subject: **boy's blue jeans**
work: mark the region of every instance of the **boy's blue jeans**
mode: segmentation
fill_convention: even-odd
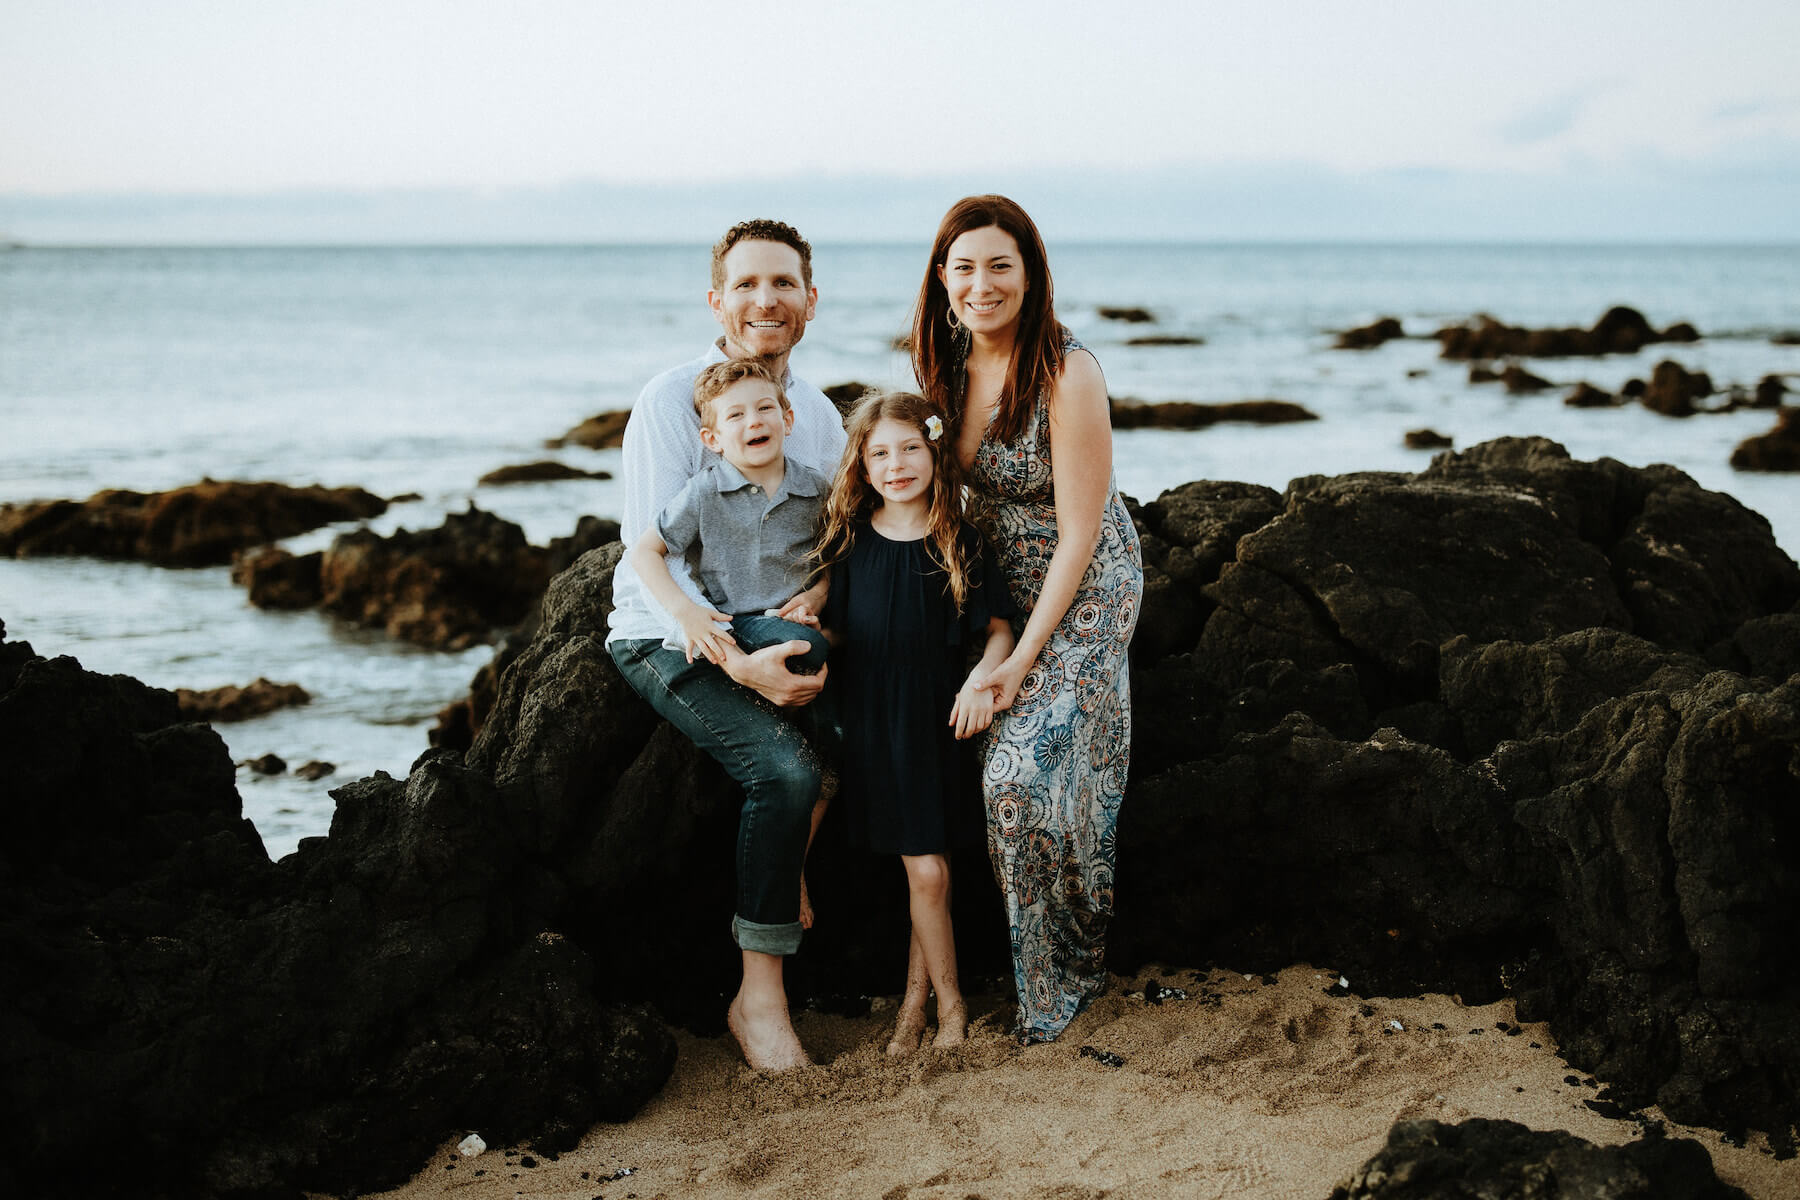
[[[608,648],[625,679],[654,709],[724,767],[745,792],[737,836],[737,910],[733,920],[733,935],[741,949],[776,955],[792,955],[800,945],[799,890],[812,810],[820,791],[821,761],[796,722],[806,710],[789,714],[731,679],[722,669],[700,658],[689,664],[682,652],[663,648],[659,639],[616,641]],[[783,635],[768,644],[791,640]]]
[[[810,648],[805,654],[790,656],[786,661],[791,673],[807,675],[816,674],[827,658],[828,644],[819,630],[777,617],[759,614],[748,614],[733,617],[730,628],[735,640],[746,653],[753,653],[771,646],[794,640],[805,640]]]

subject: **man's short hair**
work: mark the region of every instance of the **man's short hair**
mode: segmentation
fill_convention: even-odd
[[[706,428],[715,428],[713,407],[715,402],[724,392],[737,383],[747,379],[761,380],[770,384],[783,411],[790,411],[790,405],[781,381],[766,362],[759,358],[728,359],[703,368],[696,380],[694,390],[694,405],[702,426]]]
[[[800,257],[803,286],[810,290],[812,286],[812,251],[809,243],[791,226],[781,222],[767,219],[751,219],[732,225],[713,247],[711,265],[711,282],[714,291],[722,290],[725,282],[724,259],[733,247],[743,241],[764,240],[786,245],[794,249]]]

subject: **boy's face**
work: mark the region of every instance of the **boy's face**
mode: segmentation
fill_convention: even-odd
[[[731,385],[713,401],[711,422],[701,427],[702,442],[740,470],[766,467],[782,460],[785,435],[792,430],[793,414],[781,405],[773,385],[761,379],[742,379]]]

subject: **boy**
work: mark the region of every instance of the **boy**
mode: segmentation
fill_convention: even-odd
[[[665,508],[630,551],[631,566],[653,598],[679,626],[679,637],[669,637],[663,645],[683,652],[691,664],[696,654],[715,664],[722,662],[732,640],[747,653],[793,640],[805,640],[812,648],[786,661],[796,674],[816,674],[825,660],[826,644],[809,609],[794,613],[804,625],[771,615],[807,586],[819,515],[830,485],[821,475],[786,457],[782,446],[795,418],[779,380],[760,359],[729,359],[707,366],[695,380],[694,399],[703,444],[722,458],[700,470]],[[666,559],[670,553],[686,557],[711,609],[690,599],[671,576]]]

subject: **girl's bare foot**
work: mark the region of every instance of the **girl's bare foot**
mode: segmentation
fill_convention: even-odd
[[[887,1056],[900,1057],[912,1054],[919,1048],[926,1025],[923,1004],[915,1005],[903,1004],[898,1014],[895,1031],[886,1048]]]
[[[728,1026],[750,1066],[757,1071],[778,1072],[811,1065],[792,1027],[785,1005],[772,1007],[747,1004],[741,991],[728,1008]]]
[[[799,911],[798,920],[803,929],[810,930],[813,926],[815,918],[804,874],[800,880]]]
[[[959,1045],[965,1041],[968,1023],[968,1014],[966,1004],[959,999],[948,1007],[939,1004],[939,1027],[932,1044],[935,1049],[942,1049]]]

